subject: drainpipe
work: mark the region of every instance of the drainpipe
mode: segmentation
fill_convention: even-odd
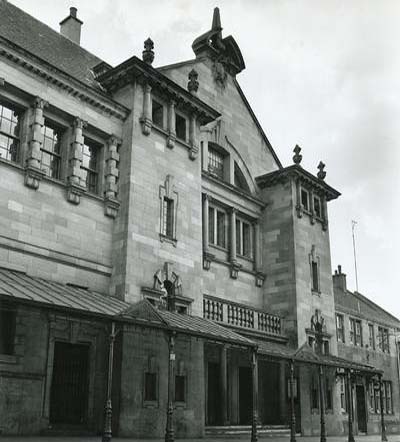
[[[105,415],[104,430],[102,438],[102,442],[110,442],[112,438],[112,402],[111,398],[112,390],[113,363],[114,357],[114,344],[116,335],[115,326],[115,322],[112,322],[111,327],[111,332],[109,338],[109,350],[108,369],[107,390],[107,394],[105,410]]]

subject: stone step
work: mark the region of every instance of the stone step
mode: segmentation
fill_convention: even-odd
[[[205,436],[219,437],[234,436],[240,437],[242,436],[246,436],[251,434],[251,425],[228,425],[226,426],[209,426],[205,428]],[[265,437],[286,437],[290,435],[290,428],[285,425],[257,425],[257,433]]]

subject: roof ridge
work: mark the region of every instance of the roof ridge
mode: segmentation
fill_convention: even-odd
[[[348,292],[357,298],[358,298],[363,302],[367,303],[368,304],[372,307],[386,314],[396,321],[396,322],[400,323],[400,319],[399,319],[393,315],[377,304],[366,296],[362,294],[359,292],[352,292],[349,290],[347,290]]]

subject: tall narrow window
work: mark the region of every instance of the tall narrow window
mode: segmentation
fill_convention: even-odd
[[[309,193],[307,190],[303,189],[301,189],[301,203],[303,207],[304,210],[308,211],[310,208],[309,197]]]
[[[173,200],[166,197],[164,197],[163,204],[164,205],[163,210],[163,217],[164,215],[163,224],[163,232],[162,232],[166,237],[173,238],[174,236],[174,202]]]
[[[176,114],[175,125],[176,137],[181,140],[184,141],[186,141],[186,119],[178,114]]]
[[[328,377],[325,377],[325,405],[327,410],[331,410],[333,409],[332,392],[331,384],[330,383]]]
[[[313,199],[314,208],[315,216],[319,218],[322,218],[322,216],[321,202],[320,198],[318,196],[314,196]]]
[[[4,301],[0,303],[0,354],[9,355],[14,355],[14,342],[15,336],[16,318],[16,314],[15,310],[12,305]]]
[[[383,381],[383,390],[385,395],[384,398],[384,402],[385,410],[386,414],[392,414],[393,411],[392,406],[392,383],[389,381]]]
[[[369,346],[371,349],[375,349],[375,342],[374,325],[372,324],[368,324],[369,336]]]
[[[380,326],[378,328],[378,347],[381,351],[389,353],[389,334],[388,329]]]
[[[12,162],[17,162],[19,159],[20,131],[20,112],[10,106],[0,102],[0,158],[2,158]]]
[[[176,375],[175,378],[175,401],[178,402],[185,402],[185,385],[186,377],[183,375]]]
[[[157,399],[157,374],[155,373],[146,372],[144,376],[144,400],[147,401],[156,401]]]
[[[361,321],[353,318],[349,318],[350,332],[350,343],[357,346],[362,346],[362,336]]]
[[[41,170],[45,172],[46,175],[52,178],[60,179],[61,167],[61,144],[62,130],[57,126],[46,120],[42,130],[43,138],[41,152]]]
[[[213,207],[209,207],[209,218],[208,216],[209,224],[209,243],[219,247],[226,248],[226,233],[227,229],[226,218],[226,213],[223,211]]]
[[[344,376],[341,376],[340,379],[340,400],[341,410],[342,412],[346,412],[347,410],[347,401],[346,390],[347,388]]]
[[[251,230],[251,225],[248,223],[240,219],[236,219],[236,253],[247,258],[252,258],[252,251]]]
[[[155,100],[152,100],[152,120],[153,124],[161,128],[165,127],[164,126],[164,109],[163,105]]]
[[[319,292],[319,279],[318,264],[316,261],[312,261],[311,265],[312,271],[312,290],[316,292]]]
[[[82,164],[81,168],[83,172],[83,177],[86,182],[86,186],[87,190],[91,193],[98,193],[98,174],[99,152],[99,146],[95,143],[89,140],[85,139],[83,147],[82,158]]]
[[[337,337],[337,341],[340,342],[344,343],[345,342],[344,331],[344,319],[343,315],[339,314],[336,314],[336,325]]]
[[[314,409],[319,409],[319,398],[318,383],[315,377],[313,376],[311,380],[311,408]]]
[[[213,175],[222,180],[224,179],[224,156],[218,151],[209,146],[208,151],[208,172]]]

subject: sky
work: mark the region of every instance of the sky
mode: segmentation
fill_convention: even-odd
[[[150,36],[155,44],[155,67],[195,58],[190,46],[195,38],[210,29],[214,6],[220,7],[223,36],[233,35],[241,50],[247,68],[236,77],[284,167],[291,164],[295,144],[302,146],[303,167],[315,174],[320,159],[326,164],[326,182],[343,193],[339,199],[329,203],[330,242],[333,270],[341,263],[350,290],[356,290],[351,221],[356,220],[355,235],[359,291],[400,319],[400,232],[400,77],[400,0],[150,0],[11,0],[18,6],[58,31],[59,22],[68,15],[70,6],[78,7],[78,16],[83,22],[81,45],[114,66],[134,55],[141,56],[144,40]]]

